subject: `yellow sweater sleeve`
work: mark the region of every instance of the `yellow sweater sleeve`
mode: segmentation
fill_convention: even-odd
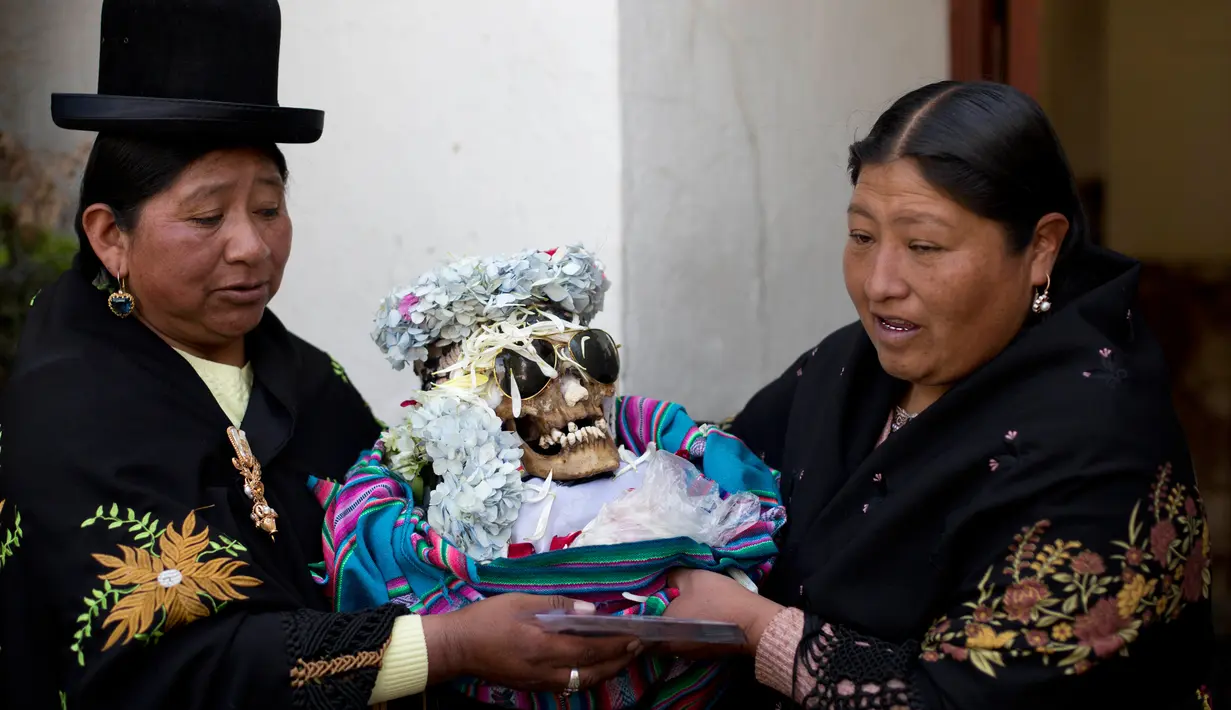
[[[373,705],[424,692],[428,677],[428,653],[421,618],[413,613],[396,618],[369,703]]]

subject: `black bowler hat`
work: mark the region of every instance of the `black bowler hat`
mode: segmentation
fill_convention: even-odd
[[[321,137],[325,113],[317,110],[279,107],[277,98],[282,14],[277,0],[104,0],[102,8],[98,94],[52,94],[52,117],[57,126],[68,129],[128,134],[143,137],[239,139],[280,143],[313,143]]]

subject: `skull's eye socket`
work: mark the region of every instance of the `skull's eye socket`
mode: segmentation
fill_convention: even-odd
[[[612,337],[603,330],[587,330],[577,334],[569,341],[570,358],[584,369],[588,376],[599,383],[609,385],[615,383],[619,376],[620,364],[618,349]]]
[[[515,383],[520,398],[524,400],[538,395],[545,389],[551,380],[549,376],[544,374],[539,363],[513,351],[503,349],[496,359],[496,367],[497,381],[502,393],[511,398],[512,388],[510,384],[511,379]],[[557,365],[556,353],[551,344],[544,340],[534,340],[531,345],[538,356],[554,369]]]

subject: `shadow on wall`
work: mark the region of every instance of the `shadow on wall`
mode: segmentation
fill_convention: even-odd
[[[72,201],[60,186],[60,181],[71,179],[79,173],[85,157],[84,153],[45,161],[37,160],[9,134],[0,131],[0,388],[6,382],[30,305],[40,290],[68,268],[77,249],[77,240],[66,227],[71,221]]]

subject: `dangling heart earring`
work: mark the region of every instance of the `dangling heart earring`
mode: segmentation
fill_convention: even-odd
[[[1050,284],[1050,275],[1048,275],[1045,287],[1041,293],[1037,293],[1034,298],[1031,309],[1035,314],[1044,313],[1050,310],[1052,306],[1049,296]]]
[[[120,282],[119,289],[111,294],[108,299],[108,305],[113,314],[120,318],[127,318],[135,311],[135,300],[133,296],[125,290],[125,278],[120,276]]]

